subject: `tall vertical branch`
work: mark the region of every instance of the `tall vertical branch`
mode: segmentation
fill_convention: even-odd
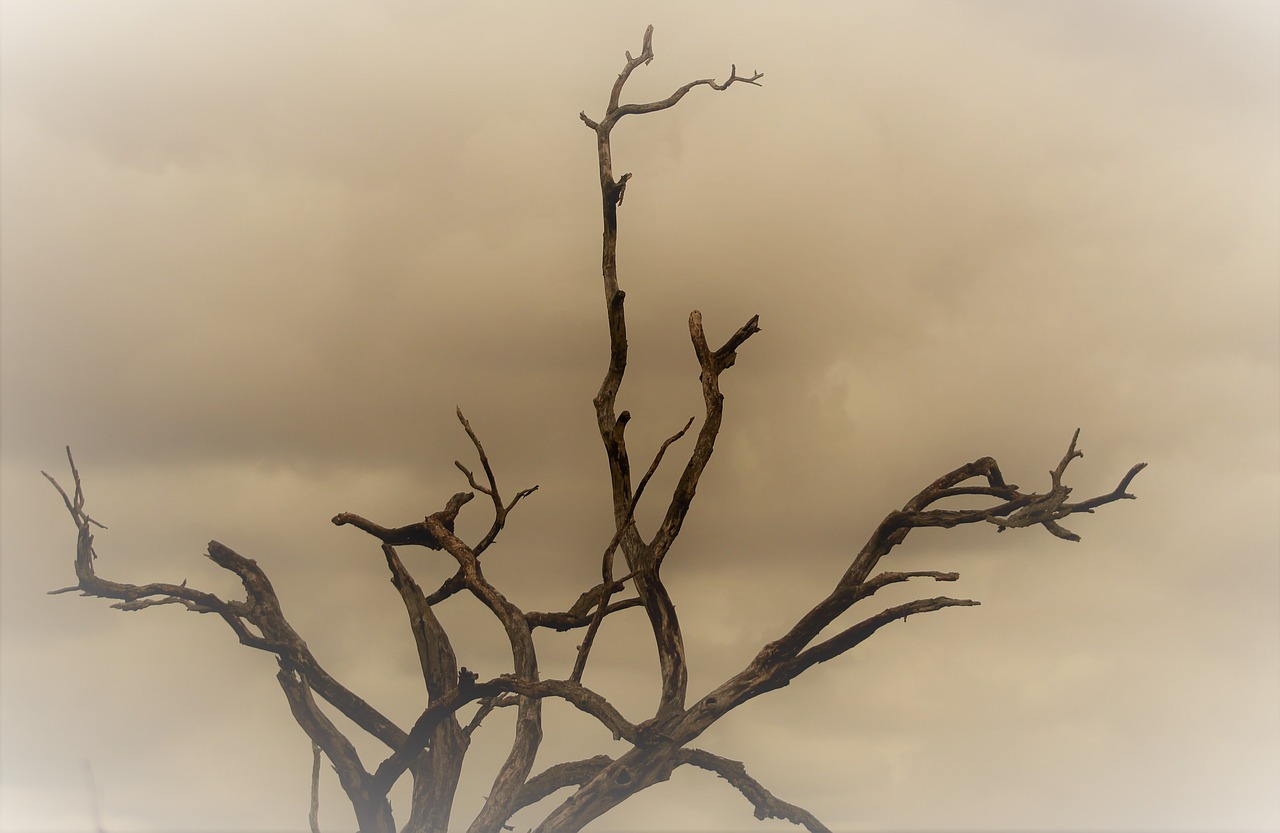
[[[607,371],[594,401],[598,426],[610,469],[614,518],[622,549],[653,630],[661,668],[662,686],[658,717],[669,717],[683,708],[687,686],[687,670],[683,640],[674,604],[658,576],[658,565],[678,530],[678,522],[665,525],[660,549],[644,543],[631,520],[634,507],[629,460],[623,436],[630,413],[616,414],[616,402],[626,369],[628,349],[624,306],[625,294],[620,287],[617,271],[618,213],[631,173],[614,176],[610,132],[625,115],[652,113],[675,106],[692,88],[704,85],[722,91],[737,81],[758,85],[761,72],[745,78],[737,75],[735,67],[722,85],[711,79],[700,79],[683,85],[665,99],[642,104],[621,104],[623,88],[636,69],[653,61],[652,25],[645,31],[639,56],[627,52],[624,67],[613,84],[604,116],[598,122],[581,113],[580,118],[596,134],[603,220],[601,265],[610,341],[610,356]],[[711,370],[703,363],[703,391],[708,399],[707,418],[682,482],[685,507],[676,513],[682,518],[718,432],[720,407],[714,387],[720,371],[732,361]]]

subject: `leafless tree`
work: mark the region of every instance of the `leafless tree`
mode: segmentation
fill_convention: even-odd
[[[678,536],[714,450],[724,411],[719,377],[734,365],[738,350],[760,329],[755,315],[714,349],[708,341],[700,311],[691,312],[688,325],[705,405],[703,418],[660,525],[646,536],[635,523],[636,507],[668,451],[692,429],[693,418],[664,442],[637,482],[624,436],[630,413],[615,411],[628,360],[624,294],[617,275],[618,212],[631,174],[613,175],[611,133],[622,119],[672,108],[697,87],[723,91],[736,84],[759,85],[762,73],[691,81],[660,101],[624,105],[621,94],[634,71],[653,60],[651,26],[636,57],[628,53],[601,118],[580,117],[596,137],[603,218],[602,278],[609,335],[608,367],[593,404],[610,473],[614,534],[601,553],[599,580],[562,613],[526,612],[488,581],[480,558],[499,537],[510,513],[536,486],[505,499],[482,443],[461,411],[456,415],[475,449],[482,475],[456,463],[471,490],[452,495],[442,509],[406,526],[386,527],[353,513],[338,514],[332,523],[353,526],[379,540],[392,583],[401,596],[418,652],[427,698],[417,721],[406,731],[330,675],[286,619],[272,584],[256,562],[213,540],[207,557],[240,578],[245,598],[231,601],[183,584],[114,582],[97,575],[93,519],[86,511],[80,475],[68,451],[73,488],[65,491],[50,475],[78,529],[75,585],[57,590],[117,600],[113,607],[131,612],[163,604],[221,617],[243,645],[275,655],[278,681],[294,717],[316,749],[311,820],[315,830],[315,788],[320,753],[330,761],[364,833],[390,833],[397,830],[387,792],[406,773],[412,781],[412,802],[402,831],[444,833],[449,826],[454,796],[473,732],[497,707],[517,710],[513,741],[482,807],[468,829],[473,833],[499,833],[516,811],[562,790],[568,791],[536,829],[541,833],[572,833],[683,765],[703,769],[722,777],[752,804],[756,817],[785,819],[816,833],[829,830],[812,813],[776,797],[747,773],[743,764],[691,746],[717,720],[752,698],[785,686],[811,667],[846,653],[892,621],[948,607],[978,605],[976,601],[939,595],[889,607],[828,636],[820,636],[838,617],[885,586],[918,578],[951,583],[959,578],[953,571],[876,572],[880,561],[916,528],[990,524],[996,531],[1037,526],[1066,541],[1080,540],[1060,523],[1069,516],[1134,496],[1126,491],[1144,464],[1134,465],[1109,493],[1073,502],[1063,479],[1078,451],[1078,430],[1054,469],[1047,493],[1025,492],[1006,481],[995,459],[982,457],[944,474],[883,518],[827,595],[734,675],[690,704],[686,654],[680,620],[661,575],[664,562]],[[660,663],[660,695],[655,713],[637,722],[583,683],[584,670],[606,617],[632,607],[644,608]],[[471,594],[498,620],[509,641],[514,671],[487,680],[459,665],[453,646],[434,610],[461,593]],[[542,703],[558,697],[594,718],[630,748],[616,758],[603,754],[532,770],[542,738]],[[533,635],[538,628],[581,633],[574,664],[563,677],[543,678],[538,665]],[[408,545],[442,551],[458,563],[454,575],[430,593],[419,586],[397,552]],[[387,756],[371,769],[320,707],[317,697],[386,746]],[[492,504],[493,522],[481,539],[469,544],[454,533],[455,517],[478,492]],[[962,496],[984,508],[944,508],[945,501]]]

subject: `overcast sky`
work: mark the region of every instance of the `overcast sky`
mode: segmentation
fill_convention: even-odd
[[[1071,521],[1078,545],[1032,530],[916,533],[886,567],[960,571],[947,593],[984,603],[913,618],[730,716],[699,741],[838,830],[1275,830],[1280,821],[1280,8],[1271,2],[358,3],[67,2],[3,3],[2,271],[3,722],[0,829],[90,831],[96,809],[106,830],[305,830],[311,750],[276,686],[271,657],[239,647],[222,622],[168,608],[123,615],[100,601],[44,592],[73,582],[74,529],[40,469],[66,477],[63,445],[74,447],[98,533],[99,573],[119,581],[177,581],[235,596],[236,582],[200,555],[213,538],[258,561],[272,577],[291,620],[333,674],[405,725],[421,709],[421,683],[400,605],[372,539],[327,519],[348,510],[394,525],[418,520],[466,485],[451,462],[474,460],[452,413],[460,405],[484,441],[507,492],[539,483],[485,561],[491,578],[524,609],[563,609],[592,581],[610,533],[607,474],[590,404],[606,362],[594,140],[576,114],[600,116],[616,73],[652,22],[656,60],[635,74],[626,100],[660,99],[686,80],[759,69],[765,86],[693,91],[675,110],[622,122],[614,136],[615,170],[634,172],[621,213],[620,280],[627,292],[632,364],[619,404],[633,412],[628,444],[639,461],[702,407],[686,317],[699,308],[715,342],[759,312],[762,326],[726,377],[722,441],[665,573],[684,621],[695,698],[731,675],[828,591],[877,520],[946,470],[988,453],[1024,488],[1042,490],[1077,426],[1085,456],[1069,469],[1077,495],[1108,492],[1133,462],[1149,461],[1129,500]],[[747,801],[706,772],[680,772],[597,822],[598,831],[792,829],[754,820]],[[638,721],[652,713],[658,676],[641,614],[611,618],[586,679]],[[486,677],[506,670],[501,631],[460,597],[440,607],[465,664]],[[540,764],[624,748],[567,708],[549,706]],[[510,716],[497,715],[480,728],[455,817],[470,820],[509,738]],[[330,772],[320,813],[325,831],[355,826]],[[567,675],[575,638],[540,640],[545,675]],[[452,571],[440,553],[405,553],[424,586]],[[638,514],[651,531],[671,475]],[[465,536],[488,526],[478,504],[459,520]]]

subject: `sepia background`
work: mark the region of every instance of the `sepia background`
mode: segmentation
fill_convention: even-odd
[[[736,711],[697,744],[738,761],[778,796],[807,808],[835,830],[1275,830],[1280,816],[1280,6],[1263,2],[374,3],[122,2],[95,4],[13,0],[2,4],[2,745],[0,830],[305,830],[311,748],[288,714],[270,656],[239,647],[222,622],[169,608],[126,614],[54,589],[73,582],[74,528],[41,469],[69,482],[63,446],[71,444],[84,478],[104,578],[181,582],[234,597],[236,582],[200,555],[213,538],[258,561],[273,579],[291,620],[334,675],[405,725],[423,702],[415,654],[375,541],[328,518],[348,510],[393,526],[418,520],[466,485],[452,461],[475,462],[453,410],[460,405],[482,438],[506,493],[538,483],[484,562],[492,580],[526,610],[565,609],[594,578],[610,533],[607,474],[590,404],[606,361],[594,140],[577,113],[600,116],[616,73],[652,22],[656,60],[633,76],[625,100],[661,99],[687,80],[759,69],[763,88],[696,89],[674,110],[623,121],[615,133],[615,170],[634,172],[621,213],[620,280],[627,291],[632,367],[618,404],[634,413],[628,440],[638,466],[701,405],[686,316],[699,308],[716,343],[758,312],[762,328],[725,378],[726,428],[666,574],[685,626],[694,697],[731,675],[827,592],[878,519],[947,469],[993,454],[1011,482],[1042,491],[1077,426],[1085,456],[1068,471],[1077,496],[1108,492],[1133,462],[1148,461],[1128,500],[1067,523],[1085,539],[1074,545],[1036,530],[918,531],[886,566],[961,572],[943,592],[983,603],[895,623],[859,649]],[[710,773],[683,770],[597,822],[598,831],[781,830]],[[656,664],[642,614],[610,618],[585,679],[637,720],[657,701]],[[440,607],[466,666],[487,677],[507,669],[501,630],[461,596]],[[570,708],[549,704],[541,765],[624,748]],[[478,732],[455,816],[465,823],[487,792],[513,718],[498,712]],[[324,773],[323,830],[355,827],[332,773]],[[576,639],[539,636],[544,674],[566,675]],[[453,572],[440,552],[405,552],[424,586]],[[652,531],[683,445],[639,515]],[[479,501],[459,519],[465,536],[488,527]],[[885,596],[885,605],[939,592],[919,584]]]

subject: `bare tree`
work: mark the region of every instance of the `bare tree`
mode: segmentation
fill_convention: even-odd
[[[816,833],[829,830],[809,812],[774,796],[736,761],[690,746],[717,720],[754,697],[785,686],[813,665],[841,656],[894,620],[949,607],[978,605],[977,601],[938,595],[892,606],[826,637],[820,636],[838,617],[885,586],[916,578],[953,583],[957,572],[876,572],[880,560],[917,528],[991,524],[996,532],[1039,525],[1058,538],[1080,540],[1059,522],[1121,499],[1144,464],[1133,465],[1110,493],[1072,502],[1063,478],[1078,451],[1078,430],[1050,475],[1050,490],[1040,495],[1007,483],[995,460],[985,456],[945,473],[882,519],[833,588],[781,636],[763,646],[749,664],[710,692],[689,703],[687,662],[680,620],[662,577],[663,562],[678,537],[716,443],[724,413],[719,377],[736,363],[737,351],[760,329],[755,315],[714,349],[708,341],[700,311],[690,313],[689,328],[706,410],[660,525],[646,536],[634,520],[637,506],[668,451],[691,430],[694,418],[663,442],[637,482],[624,437],[630,414],[615,408],[628,363],[625,303],[617,272],[618,213],[631,173],[614,176],[610,136],[622,118],[670,109],[698,86],[722,92],[735,84],[758,85],[763,74],[739,75],[735,66],[722,84],[707,78],[684,84],[663,100],[623,105],[622,91],[634,71],[653,60],[651,26],[637,57],[627,53],[601,119],[580,118],[596,136],[603,219],[602,277],[609,336],[608,367],[593,404],[610,473],[614,534],[602,551],[599,580],[561,613],[525,612],[484,576],[480,558],[499,537],[512,510],[537,486],[504,497],[482,442],[460,410],[457,417],[474,447],[482,475],[456,463],[469,487],[419,522],[390,528],[349,512],[333,517],[333,524],[354,526],[378,540],[392,581],[406,608],[427,694],[421,714],[406,731],[331,676],[285,618],[274,589],[258,563],[213,540],[207,557],[240,578],[245,598],[230,601],[183,584],[124,584],[102,578],[96,573],[93,518],[86,513],[81,478],[68,449],[72,488],[66,491],[50,475],[78,529],[75,585],[58,590],[117,600],[113,607],[129,611],[170,604],[222,618],[243,645],[275,655],[279,669],[277,679],[295,719],[313,743],[311,827],[316,830],[316,787],[321,753],[331,763],[365,833],[390,833],[397,830],[387,792],[406,773],[412,781],[412,801],[403,831],[445,833],[471,735],[495,708],[517,710],[513,741],[479,813],[467,828],[473,833],[498,833],[518,810],[564,789],[569,791],[536,829],[542,833],[572,833],[683,765],[704,769],[725,779],[752,804],[756,817],[785,819]],[[582,682],[595,640],[607,616],[640,606],[649,620],[660,667],[660,696],[654,714],[636,722]],[[471,594],[498,620],[509,642],[514,672],[484,680],[461,665],[434,610],[462,593]],[[600,722],[630,749],[616,758],[601,754],[533,770],[542,737],[542,703],[558,697]],[[573,667],[562,678],[542,678],[532,637],[536,628],[582,632]],[[402,562],[398,549],[408,545],[442,551],[458,563],[455,574],[432,592],[425,592]],[[370,769],[321,707],[317,697],[387,747],[386,757]],[[493,521],[483,537],[470,544],[454,533],[455,518],[477,492],[491,502]],[[962,496],[983,508],[943,508],[945,501]]]

